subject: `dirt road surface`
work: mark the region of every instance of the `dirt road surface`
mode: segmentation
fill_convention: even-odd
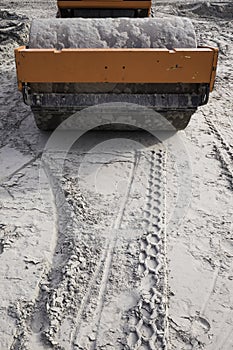
[[[53,134],[40,132],[36,126],[30,109],[25,106],[17,89],[13,49],[27,43],[30,19],[56,16],[56,1],[12,1],[0,0],[0,230],[0,350],[35,350],[56,349],[75,350],[114,349],[233,350],[233,236],[232,232],[233,202],[233,85],[232,71],[233,58],[233,1],[158,1],[152,10],[158,14],[186,16],[192,20],[197,33],[199,45],[218,47],[220,51],[219,64],[216,84],[208,105],[198,109],[185,131],[167,135],[150,135],[145,132],[90,132],[70,142],[74,135],[61,140],[58,133]]]

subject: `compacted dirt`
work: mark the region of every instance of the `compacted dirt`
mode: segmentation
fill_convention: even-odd
[[[13,49],[27,43],[31,18],[56,17],[56,1],[0,1],[0,184],[0,350],[26,350],[63,349],[67,350],[122,349],[182,349],[229,350],[233,348],[233,242],[232,225],[233,203],[233,80],[232,76],[233,50],[233,3],[229,1],[158,1],[151,12],[160,15],[178,15],[190,18],[196,30],[199,45],[218,47],[220,54],[216,85],[208,104],[197,111],[185,131],[167,134],[152,134],[140,131],[88,132],[83,135],[75,133],[43,133],[37,129],[30,108],[25,105],[17,88]],[[91,107],[89,114],[106,113],[105,107]],[[125,114],[123,105],[118,112]]]

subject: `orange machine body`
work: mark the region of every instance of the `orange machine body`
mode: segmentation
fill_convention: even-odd
[[[103,1],[97,0],[76,0],[70,1],[64,0],[62,1],[58,0],[57,3],[58,9],[79,9],[83,8],[96,9],[100,8],[117,9],[147,9],[148,11],[148,15],[149,17],[151,6],[151,1],[145,0],[134,0],[136,1],[130,0],[101,0]]]
[[[20,47],[15,50],[18,85],[20,91],[25,83],[66,83],[70,82],[77,83],[97,83],[99,82],[112,83],[204,83],[208,84],[212,92],[215,78],[218,54],[218,50],[213,48],[181,49],[170,50],[164,49],[64,49],[59,51],[54,49],[28,49],[25,47]]]

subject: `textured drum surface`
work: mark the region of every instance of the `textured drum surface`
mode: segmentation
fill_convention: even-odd
[[[29,48],[54,48],[58,49],[69,48],[166,48],[170,49],[177,48],[191,48],[196,47],[196,38],[194,29],[192,23],[189,19],[177,17],[154,18],[142,18],[134,19],[120,18],[114,19],[110,18],[100,19],[41,19],[32,21],[29,43]]]

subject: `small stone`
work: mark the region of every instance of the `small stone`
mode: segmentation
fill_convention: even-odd
[[[89,340],[91,341],[95,341],[96,337],[95,334],[90,334],[92,335],[88,336]]]
[[[49,292],[49,287],[46,285],[42,285],[41,288],[41,290],[45,292]]]

